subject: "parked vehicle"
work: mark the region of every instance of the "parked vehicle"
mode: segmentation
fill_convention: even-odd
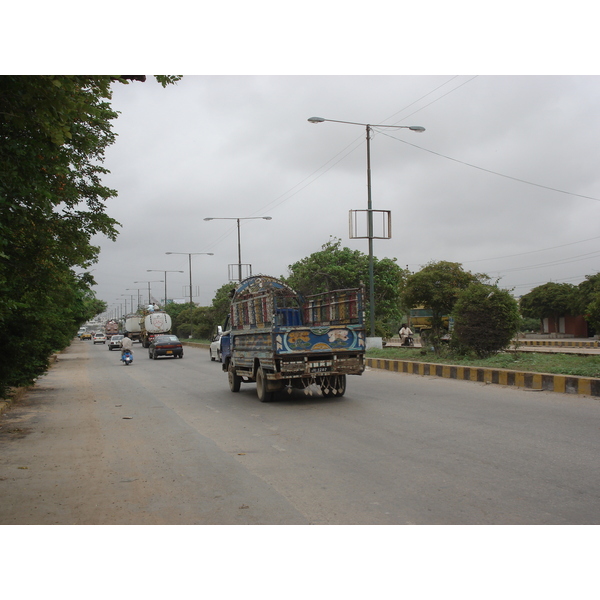
[[[108,347],[109,351],[111,351],[115,348],[119,349],[122,348],[122,341],[124,337],[123,335],[112,335],[108,343]]]
[[[95,333],[93,337],[93,342],[94,344],[99,343],[106,344],[107,339],[104,333]]]
[[[133,341],[140,341],[140,315],[136,314],[131,314],[125,317],[124,328],[124,333],[127,333],[132,340]]]
[[[126,366],[130,365],[133,361],[133,353],[129,350],[127,350],[121,354],[121,360],[124,364]]]
[[[284,283],[274,278],[265,276],[252,276],[242,281],[235,291],[221,341],[222,369],[227,372],[231,391],[238,392],[242,382],[255,382],[259,399],[264,402],[272,400],[276,391],[287,389],[291,394],[292,388],[304,389],[306,393],[311,393],[310,386],[316,384],[324,396],[345,395],[347,375],[360,375],[364,372],[365,334],[362,289],[337,290],[304,298]]]
[[[219,326],[219,331],[214,337],[210,345],[209,354],[210,352],[210,359],[213,361],[217,361],[221,362],[222,359],[221,354],[221,341],[222,330]]]
[[[432,323],[433,313],[431,309],[427,309],[422,306],[418,306],[409,311],[409,315],[408,324],[414,333],[420,335],[422,345],[426,345],[432,333]],[[453,318],[445,314],[442,318],[442,340],[447,342],[450,338],[450,333],[453,327]]]
[[[149,346],[149,359],[156,359],[160,356],[170,356],[179,358],[183,358],[183,345],[175,335],[163,335],[154,337]]]
[[[163,311],[159,310],[158,311],[146,312],[145,315],[139,318],[140,336],[141,343],[144,348],[148,348],[156,336],[167,335],[171,333],[171,329],[172,323],[170,315]]]

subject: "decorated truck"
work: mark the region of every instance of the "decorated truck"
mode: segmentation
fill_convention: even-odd
[[[309,394],[312,385],[318,386],[323,396],[343,396],[346,390],[346,375],[362,375],[364,369],[365,337],[363,295],[362,289],[339,290],[303,297],[283,282],[269,276],[252,276],[242,281],[235,290],[221,340],[222,369],[227,372],[231,391],[239,392],[242,383],[256,382],[258,398],[263,402],[272,400],[276,392],[284,389],[291,393],[292,388],[303,389]]]
[[[119,323],[114,320],[110,320],[105,323],[104,328],[104,332],[108,340],[114,335],[119,334]]]
[[[172,325],[171,317],[166,312],[159,310],[153,311],[144,311],[144,315],[139,318],[140,336],[140,340],[144,348],[148,348],[156,336],[170,334]]]

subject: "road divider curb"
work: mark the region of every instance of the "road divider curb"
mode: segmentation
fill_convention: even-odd
[[[578,340],[580,341],[552,340],[518,340],[518,344],[521,346],[528,346],[526,347],[534,346],[555,347],[559,348],[563,347],[568,348],[572,347],[593,348],[600,348],[600,341],[596,340],[592,341]]]
[[[413,361],[373,358],[366,358],[365,362],[368,367],[403,373],[479,382],[486,384],[496,384],[534,390],[541,390],[562,393],[600,397],[600,379],[586,377],[559,375],[477,367],[470,367]]]

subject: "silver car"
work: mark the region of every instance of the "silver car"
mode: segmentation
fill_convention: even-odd
[[[124,337],[123,335],[112,335],[109,341],[108,348],[111,352],[114,348],[118,348],[118,349],[122,348],[122,341]]]
[[[210,345],[210,359],[213,361],[217,361],[222,362],[221,353],[221,347],[220,342],[221,336],[220,334],[216,334],[212,341]]]

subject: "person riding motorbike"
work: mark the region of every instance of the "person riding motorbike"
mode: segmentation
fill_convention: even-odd
[[[411,330],[407,325],[408,324],[403,323],[399,331],[399,334],[402,346],[406,346],[411,345],[413,332]]]
[[[132,339],[127,335],[126,333],[122,341],[121,350],[121,357],[126,353],[124,352],[129,352],[133,355],[133,343]]]

